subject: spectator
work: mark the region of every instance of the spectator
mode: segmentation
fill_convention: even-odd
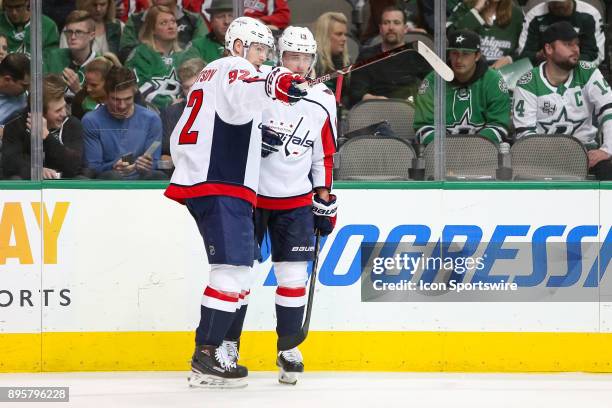
[[[211,15],[210,25],[211,31],[204,37],[195,38],[188,47],[183,56],[183,60],[194,58],[202,58],[207,64],[222,57],[225,46],[225,35],[230,24],[233,20],[233,0],[213,0],[212,5],[205,10]]]
[[[594,62],[597,66],[603,61],[605,49],[605,37],[602,27],[602,17],[596,8],[582,0],[549,0],[537,5],[530,10],[525,17],[525,22],[520,36],[518,53],[523,57],[529,58],[535,66],[546,59],[542,50],[541,37],[543,31],[555,22],[564,21],[570,22],[579,34],[581,54],[579,59]]]
[[[88,12],[92,17],[95,23],[95,36],[92,48],[94,52],[100,55],[109,52],[116,54],[119,52],[119,44],[123,28],[123,23],[116,19],[116,8],[114,0],[77,0],[77,9]],[[65,36],[60,37],[60,48],[67,48],[67,40]]]
[[[397,0],[373,0],[369,2],[369,17],[364,31],[361,37],[362,43],[366,46],[370,46],[372,40],[380,34],[380,28],[382,12],[388,7],[400,4]],[[403,10],[405,17],[406,15],[404,8],[400,7]]]
[[[29,55],[30,51],[30,19],[31,17],[29,0],[3,0],[2,5],[3,12],[0,15],[0,33],[6,35],[8,39],[8,49],[10,53],[17,52]],[[42,20],[42,44],[44,52],[59,45],[59,34],[55,22],[48,17],[43,15]]]
[[[434,12],[434,8],[435,2],[428,0],[416,0],[417,6],[417,12],[414,19],[417,27],[429,34],[433,36],[435,27]],[[446,16],[449,17],[462,1],[463,0],[447,0],[446,5]]]
[[[6,35],[2,34],[0,34],[0,62],[7,56],[8,52],[8,39]]]
[[[315,71],[318,76],[333,72],[350,64],[347,43],[348,20],[344,14],[339,12],[325,12],[315,21],[314,34],[317,44],[317,55]],[[342,95],[348,96],[348,77],[343,78]],[[336,92],[336,80],[332,80],[325,83],[330,89]]]
[[[486,62],[494,68],[498,69],[505,65],[512,63],[516,53],[519,38],[523,25],[523,13],[521,8],[513,3],[513,0],[466,0],[459,4],[449,19],[451,23],[449,30],[458,29],[469,29],[480,35],[481,41],[481,52]]]
[[[244,16],[255,18],[261,21],[274,31],[283,30],[289,25],[291,18],[291,12],[286,0],[244,0]]]
[[[85,78],[84,71],[85,66],[97,57],[96,53],[92,49],[92,45],[95,38],[95,23],[92,17],[88,12],[81,10],[75,10],[68,15],[64,29],[62,33],[66,38],[68,42],[68,48],[58,48],[50,51],[44,61],[43,67],[45,73],[54,73],[61,74],[65,81],[69,91],[66,96],[70,99],[74,97],[80,90]]]
[[[152,0],[153,6],[164,6],[169,8],[175,16],[178,34],[178,43],[180,47],[184,49],[193,39],[203,37],[208,33],[208,29],[200,15],[184,10],[177,5],[177,0]],[[139,40],[142,27],[148,10],[144,12],[131,15],[126,23],[120,43],[120,51],[119,56],[121,61],[126,61],[132,50],[140,44]]]
[[[26,109],[28,99],[26,91],[28,90],[30,82],[30,60],[24,53],[13,53],[8,55],[4,59],[0,64],[0,137],[2,136],[4,125],[11,119]]]
[[[114,0],[117,6],[117,18],[121,21],[125,23],[131,15],[145,11],[149,6],[149,0]]]
[[[190,89],[197,79],[198,75],[206,65],[204,61],[198,58],[193,58],[184,61],[180,66],[178,70],[178,74],[184,98],[178,103],[169,106],[163,109],[160,114],[163,132],[162,143],[161,161],[169,164],[168,168],[172,166],[172,161],[170,153],[170,137],[186,105],[186,99]]]
[[[95,110],[86,114],[83,119],[84,137],[84,159],[85,165],[101,178],[121,180],[132,179],[159,179],[166,178],[165,174],[156,170],[160,156],[160,148],[156,149],[152,155],[144,154],[155,141],[161,142],[162,131],[161,122],[158,115],[140,106],[134,104],[134,97],[137,90],[136,79],[133,71],[124,67],[112,67],[105,80],[106,103]]]
[[[100,104],[104,103],[106,96],[104,89],[104,79],[112,66],[121,66],[116,56],[109,53],[95,59],[85,67],[85,82],[83,87],[76,95],[72,103],[71,111],[73,116],[80,119],[88,112],[96,109]]]
[[[379,64],[373,64],[359,70],[352,74],[350,92],[351,103],[354,104],[362,100],[375,99],[400,98],[405,99],[415,95],[421,81],[431,69],[425,60],[418,53],[406,52],[398,55]],[[383,10],[381,24],[379,28],[382,39],[382,43],[361,51],[356,61],[364,60],[382,52],[400,47],[405,44],[404,36],[406,31],[405,26],[405,17],[403,11],[396,6],[389,6]]]
[[[81,173],[82,155],[83,144],[82,137],[83,130],[80,121],[76,118],[67,116],[66,105],[64,98],[65,85],[61,76],[56,74],[48,74],[43,81],[43,131],[42,135],[44,156],[42,175],[44,179],[73,178]],[[3,147],[3,165],[4,177],[16,179],[30,179],[31,162],[30,155],[31,148],[30,121],[30,113],[24,113],[5,125],[6,135]]]
[[[65,19],[68,14],[76,8],[75,0],[44,0],[42,3],[42,10],[43,14],[49,17],[55,22],[58,29],[60,31],[64,28]]]
[[[517,139],[532,134],[564,134],[574,136],[584,144],[588,151],[589,167],[594,175],[601,180],[612,180],[612,163],[610,159],[612,152],[612,91],[595,64],[579,60],[580,51],[579,36],[570,22],[563,21],[552,24],[542,35],[544,45],[543,54],[546,62],[534,68],[520,79],[514,93],[513,108],[513,118]],[[598,127],[603,134],[603,144],[597,146]],[[597,128],[593,122],[593,116],[597,118]]]
[[[496,70],[489,68],[480,51],[480,37],[474,32],[467,30],[457,30],[449,35],[449,56],[450,64],[455,76],[454,81],[446,86],[446,129],[449,134],[478,134],[496,143],[500,142],[507,137],[510,117],[510,100],[507,86],[500,73]],[[419,94],[417,98],[414,124],[416,135],[422,144],[427,144],[434,139],[434,89],[435,75],[433,71],[423,82],[419,90]]]
[[[140,37],[141,45],[135,48],[132,54],[126,63],[126,67],[134,69],[138,79],[138,84],[145,101],[159,109],[177,102],[180,98],[180,84],[176,76],[176,69],[181,55],[177,40],[177,27],[174,13],[166,6],[155,6],[148,10]]]

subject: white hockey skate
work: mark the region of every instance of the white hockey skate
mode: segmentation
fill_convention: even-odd
[[[298,374],[304,372],[303,358],[299,349],[297,347],[284,351],[279,351],[277,357],[276,364],[279,368],[279,372],[278,379],[280,384],[296,385],[298,378]]]
[[[197,346],[191,362],[192,370],[191,374],[188,378],[189,387],[214,388],[242,388],[247,386],[247,381],[248,371],[246,367],[237,364],[230,359],[226,349],[222,346],[217,347],[205,345],[203,346]]]

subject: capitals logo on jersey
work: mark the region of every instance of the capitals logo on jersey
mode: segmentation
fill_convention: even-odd
[[[310,152],[314,144],[314,136],[304,123],[305,116],[300,116],[296,124],[293,121],[268,119],[266,125],[278,133],[282,139],[283,143],[282,151],[285,157],[289,159],[299,157]]]

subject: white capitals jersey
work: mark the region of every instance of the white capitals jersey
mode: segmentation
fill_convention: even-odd
[[[513,103],[513,120],[516,131],[517,139],[530,134],[562,134],[574,136],[588,147],[598,147],[596,138],[598,129],[594,126],[593,117],[597,118],[598,126],[603,131],[604,139],[601,148],[612,155],[612,90],[598,69],[590,62],[580,61],[565,83],[556,87],[551,84],[545,75],[545,62],[534,68],[521,77],[514,92]]]
[[[292,106],[269,102],[262,116],[262,124],[268,126],[281,135],[283,142],[283,146],[276,146],[279,152],[274,152],[261,160],[260,180],[257,204],[257,208],[282,210],[311,205],[313,188],[321,187],[332,188],[333,155],[336,151],[336,103],[332,92],[323,84],[318,84],[308,90],[308,95]]]
[[[221,195],[241,198],[255,205],[258,185],[261,149],[261,132],[259,128],[262,108],[269,100],[264,89],[265,80],[257,77],[257,69],[245,59],[238,57],[226,57],[214,61],[206,66],[191,89],[187,98],[187,105],[170,138],[171,154],[175,169],[165,195],[170,198],[182,203],[188,198],[212,195]]]

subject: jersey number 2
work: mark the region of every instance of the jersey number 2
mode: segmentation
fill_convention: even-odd
[[[203,91],[200,89],[195,89],[189,96],[189,100],[186,106],[192,108],[189,116],[187,121],[182,130],[179,136],[179,140],[178,144],[196,144],[199,135],[198,131],[191,130],[195,120],[202,106],[203,100]]]

